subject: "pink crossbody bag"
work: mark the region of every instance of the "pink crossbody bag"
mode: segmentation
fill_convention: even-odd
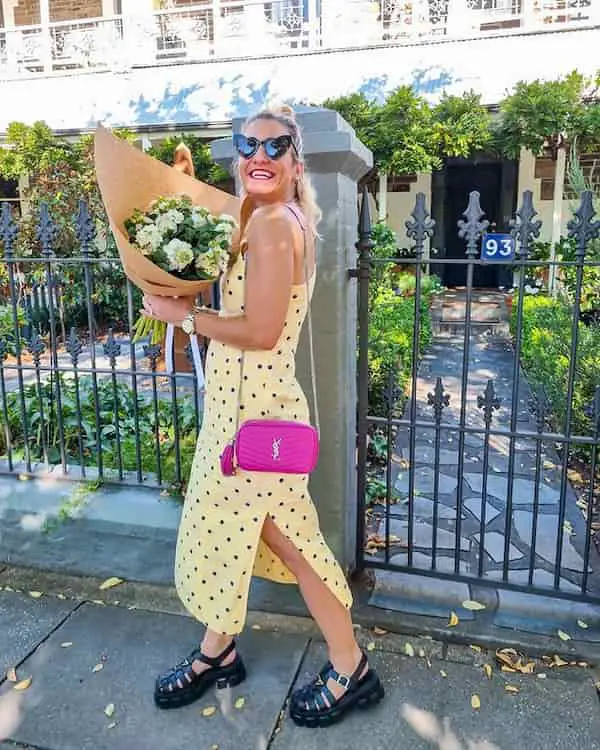
[[[244,353],[242,351],[235,435],[232,441],[227,444],[220,457],[222,474],[226,476],[235,475],[237,467],[244,471],[281,474],[311,474],[318,462],[320,426],[316,384],[314,346],[310,299],[305,227],[295,210],[287,205],[299,222],[304,234],[304,268],[306,292],[311,376],[314,405],[316,428],[309,424],[299,422],[276,419],[263,419],[249,420],[240,425],[240,405],[242,401],[242,393],[244,366]]]

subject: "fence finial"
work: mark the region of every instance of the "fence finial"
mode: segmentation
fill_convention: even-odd
[[[585,258],[586,248],[590,240],[597,239],[600,235],[600,220],[594,221],[593,218],[595,214],[592,191],[587,190],[581,192],[581,202],[573,217],[567,224],[568,231],[567,236],[576,241],[576,255],[580,258]]]
[[[0,216],[0,237],[4,244],[4,257],[10,257],[13,253],[13,248],[14,242],[18,234],[18,226],[14,219],[10,205],[6,202],[2,204],[2,210]]]
[[[526,190],[523,194],[522,206],[516,212],[516,218],[511,220],[509,224],[512,235],[518,243],[519,254],[521,258],[527,259],[529,252],[529,246],[532,240],[539,237],[542,221],[535,218],[538,214],[533,205],[533,194],[531,190]]]
[[[416,196],[415,206],[411,215],[412,219],[406,220],[405,224],[407,237],[415,240],[415,254],[417,258],[421,257],[424,252],[424,244],[426,239],[432,237],[435,229],[435,220],[433,220],[427,210],[425,194],[419,191]]]
[[[478,254],[477,241],[489,226],[489,221],[481,219],[485,215],[480,206],[480,193],[477,191],[472,191],[469,195],[469,200],[467,208],[463,214],[465,220],[459,220],[457,224],[459,229],[459,237],[466,240],[467,247],[466,254],[470,257],[474,257]]]

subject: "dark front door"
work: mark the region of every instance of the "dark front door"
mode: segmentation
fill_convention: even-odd
[[[457,222],[462,218],[468,204],[470,192],[475,190],[480,193],[480,204],[485,217],[490,223],[490,231],[505,231],[505,227],[499,226],[502,180],[502,164],[499,162],[483,164],[451,165],[446,166],[446,190],[444,220],[446,257],[467,260],[465,241],[458,236]],[[481,266],[475,265],[473,287],[488,288],[495,288],[499,286],[499,269],[495,265]],[[466,284],[467,264],[463,264],[449,264],[444,266],[444,283],[448,286],[462,286]]]

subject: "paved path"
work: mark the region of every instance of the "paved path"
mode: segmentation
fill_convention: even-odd
[[[492,435],[486,443],[484,417],[477,399],[484,395],[488,381],[492,380],[501,407],[493,412],[492,428],[508,429],[510,425],[514,364],[514,355],[500,296],[480,295],[474,306],[474,318],[480,323],[470,340],[468,382],[466,404],[466,425],[481,431],[465,437],[460,534],[460,572],[468,576],[478,577],[481,548],[479,537],[484,504],[482,500],[485,449],[488,453],[487,492],[485,507],[482,577],[493,580],[502,577],[505,548],[510,439]],[[436,457],[432,406],[428,404],[428,394],[433,392],[439,377],[450,399],[449,406],[443,410],[443,422],[452,426],[440,430],[438,484],[438,520],[436,566],[441,571],[454,571],[454,548],[457,543],[458,456],[459,432],[451,427],[459,425],[464,338],[460,331],[465,306],[460,298],[447,296],[441,300],[444,311],[441,325],[420,366],[417,384],[417,419],[432,422],[432,428],[417,428],[414,471],[415,495],[413,510],[413,567],[428,570],[433,567],[433,546],[434,488]],[[552,445],[543,444],[538,459],[535,439],[517,438],[514,445],[513,509],[510,520],[509,581],[520,585],[528,583],[534,521],[534,498],[536,486],[536,461],[539,461],[539,513],[537,518],[533,578],[534,586],[541,588],[552,588],[558,532],[561,473],[560,461]],[[568,485],[566,497],[566,523],[561,531],[563,540],[560,588],[566,591],[576,591],[582,581],[585,534],[584,521],[572,488]],[[393,477],[396,490],[404,501],[390,509],[389,533],[404,541],[408,539],[409,432],[401,428],[396,447],[397,460]],[[517,431],[536,431],[535,416],[530,412],[531,392],[521,371],[517,410]],[[600,558],[592,544],[588,587],[600,595]],[[388,591],[394,586],[394,574],[381,574],[379,584]],[[405,550],[393,554],[392,562],[405,565],[408,557]],[[509,604],[517,594],[499,593],[499,598]],[[406,576],[396,578],[405,587]],[[383,519],[386,509],[376,509]],[[386,529],[382,519],[380,533]]]
[[[208,693],[199,703],[176,711],[161,712],[152,705],[153,676],[190,650],[200,635],[196,622],[178,614],[152,611],[151,601],[142,609],[134,609],[135,594],[130,584],[104,592],[90,593],[99,603],[75,596],[71,588],[45,593],[39,598],[2,588],[3,578],[0,570],[0,748],[28,748],[32,750],[158,750],[189,747],[204,750],[320,750],[326,748],[477,750],[509,750],[526,742],[527,750],[600,750],[600,706],[594,684],[599,676],[589,668],[551,668],[537,660],[533,675],[501,673],[493,653],[475,652],[468,647],[448,646],[433,640],[358,632],[387,689],[386,701],[367,713],[357,713],[335,727],[324,730],[299,729],[292,724],[285,709],[289,691],[323,666],[325,648],[302,619],[270,617],[251,612],[249,628],[240,641],[250,678],[232,692]],[[30,688],[16,693],[4,673],[15,666],[19,678],[33,678]],[[491,680],[485,676],[484,663],[493,666]],[[215,710],[209,717],[201,713],[210,707]],[[115,709],[110,717],[105,714],[109,704]],[[481,708],[471,707],[476,695]]]

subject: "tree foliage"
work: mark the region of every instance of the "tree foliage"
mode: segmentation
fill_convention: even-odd
[[[392,92],[382,104],[369,101],[362,92],[324,101],[323,106],[337,111],[352,125],[358,136],[373,153],[375,166],[379,169],[394,174],[409,174],[417,172],[426,172],[440,168],[445,157],[467,156],[486,147],[490,140],[490,117],[477,94],[469,92],[461,96],[444,96],[437,106],[432,107],[408,86],[401,86]]]
[[[190,149],[197,179],[213,185],[222,185],[229,182],[230,176],[226,170],[212,160],[209,143],[197,136],[190,134],[182,133],[178,135],[170,136],[159,143],[152,146],[148,154],[168,164],[172,164],[174,151],[178,145],[182,142]]]
[[[580,130],[586,116],[583,98],[586,83],[584,77],[575,70],[564,77],[549,81],[534,80],[529,82],[521,81],[516,84],[514,92],[505,98],[500,107],[501,114],[497,131],[498,141],[503,152],[513,158],[517,158],[523,146],[539,156],[546,145],[555,151],[567,141],[571,140]]]

